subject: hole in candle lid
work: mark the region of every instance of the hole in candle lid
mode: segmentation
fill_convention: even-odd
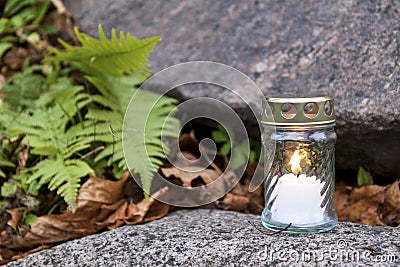
[[[296,107],[291,103],[285,103],[281,105],[282,116],[287,119],[292,119],[296,114]]]
[[[304,108],[304,112],[306,117],[311,119],[316,117],[318,113],[318,107],[317,103],[313,102],[309,102],[305,104]]]
[[[333,112],[333,107],[332,102],[333,101],[329,100],[325,102],[324,107],[324,111],[327,116],[331,116]]]

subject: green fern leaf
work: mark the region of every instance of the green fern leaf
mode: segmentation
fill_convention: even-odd
[[[129,140],[129,146],[134,156],[132,168],[136,172],[140,174],[143,186],[146,192],[150,190],[153,174],[162,163],[161,159],[165,157],[162,147],[161,132],[166,136],[176,136],[178,132],[179,121],[174,118],[168,119],[164,125],[167,115],[175,108],[175,100],[149,92],[140,92],[133,87],[149,76],[148,61],[148,55],[160,38],[156,37],[139,40],[128,34],[120,33],[118,41],[116,30],[112,30],[110,40],[106,37],[100,25],[99,27],[99,40],[76,30],[77,36],[82,45],[81,47],[74,47],[60,40],[66,51],[54,51],[54,56],[46,60],[56,63],[66,61],[79,70],[85,75],[86,80],[96,88],[98,92],[90,96],[91,103],[85,116],[85,120],[91,122],[82,124],[82,130],[77,126],[71,126],[71,131],[85,140],[100,141],[105,142],[105,147],[95,158],[96,162],[107,160],[109,166],[113,165],[119,168],[126,168],[122,146],[122,128],[126,109],[133,95],[136,94],[134,124],[134,129],[127,129],[133,138]],[[157,99],[159,100],[147,118],[142,111],[154,104]]]
[[[149,192],[154,173],[162,163],[161,159],[165,158],[164,152],[162,146],[161,135],[177,137],[179,126],[179,121],[175,118],[171,117],[166,122],[166,118],[175,107],[176,100],[168,97],[161,97],[157,94],[147,91],[140,91],[137,89],[133,89],[132,81],[125,79],[116,79],[108,75],[103,75],[102,78],[87,77],[89,81],[98,88],[101,93],[96,99],[92,98],[94,102],[101,105],[103,109],[91,107],[85,117],[101,123],[96,124],[96,131],[103,134],[96,135],[97,140],[107,140],[107,135],[109,138],[105,149],[98,154],[95,159],[96,162],[107,159],[109,165],[115,164],[120,168],[126,168],[124,153],[122,146],[122,139],[121,134],[125,111],[133,95],[135,95],[135,115],[131,119],[134,121],[135,129],[128,129],[128,133],[123,133],[124,136],[129,136],[129,148],[132,148],[133,159],[129,161],[134,172],[139,173],[145,192]],[[143,115],[148,108],[154,106],[148,117]],[[118,105],[108,105],[107,101],[111,101]],[[139,130],[142,125],[145,130],[144,132]],[[104,109],[104,106],[111,109],[112,110]],[[112,127],[113,133],[109,132]]]
[[[122,118],[121,113],[113,111],[98,109],[90,109],[86,115],[85,118],[86,118],[98,121],[103,121],[110,122],[117,121],[122,122]]]
[[[112,29],[110,41],[106,36],[100,24],[98,30],[100,40],[96,39],[86,34],[80,32],[75,28],[76,35],[82,45],[81,47],[72,46],[61,40],[58,41],[65,47],[65,51],[54,50],[55,55],[47,60],[60,62],[67,61],[85,73],[91,74],[100,73],[107,73],[116,76],[123,76],[127,74],[134,74],[139,77],[147,77],[150,73],[148,67],[148,55],[161,38],[157,36],[141,40],[135,38],[128,33],[125,35],[121,32],[118,40],[115,29]]]
[[[58,188],[57,193],[62,196],[73,212],[76,210],[76,205],[75,201],[79,190],[81,178],[93,172],[93,171],[85,161],[78,160],[49,159],[40,162],[37,166],[36,172],[28,178],[28,184],[39,180],[38,185],[41,186],[47,183],[50,190],[54,190]]]
[[[53,96],[56,103],[47,107],[32,109],[28,109],[15,115],[12,122],[7,125],[8,130],[14,134],[21,134],[26,135],[24,142],[30,144],[31,148],[30,153],[34,155],[39,155],[42,159],[32,172],[27,171],[25,175],[30,175],[26,183],[33,184],[37,183],[37,189],[46,184],[52,190],[57,190],[57,194],[61,195],[72,210],[75,210],[75,201],[80,185],[81,178],[94,171],[83,161],[75,158],[81,157],[80,152],[88,149],[91,145],[93,139],[79,133],[78,129],[90,125],[91,121],[87,121],[84,123],[75,122],[75,117],[83,106],[87,103],[88,97],[82,91],[83,87],[72,87],[67,90],[62,90]],[[73,127],[69,126],[72,122]]]
[[[40,75],[33,73],[39,70],[40,66],[36,65],[27,67],[28,61],[25,61],[22,72],[19,72],[12,76],[7,80],[7,85],[0,89],[6,94],[5,100],[16,110],[20,110],[25,107],[34,107],[34,102],[40,95],[44,90],[44,86],[45,78]]]
[[[96,156],[95,161],[97,162],[106,158],[109,158],[109,164],[113,163],[117,163],[118,168],[125,169],[126,169],[125,164],[125,160],[123,152],[122,142],[120,140],[112,144],[111,142],[103,151],[102,151]]]
[[[3,154],[1,150],[0,152],[0,167],[15,167],[15,164],[7,159],[6,158]],[[6,175],[0,168],[0,177],[1,177],[5,178],[6,176]]]
[[[142,186],[146,194],[150,194],[153,176],[160,166],[165,155],[161,138],[162,133],[166,136],[172,136],[177,137],[179,126],[179,121],[175,118],[171,117],[167,120],[167,115],[173,111],[175,107],[176,100],[169,98],[163,97],[159,102],[160,96],[151,92],[138,90],[134,97],[134,105],[130,105],[124,120],[125,124],[134,128],[125,128],[123,133],[124,153],[130,168],[135,172],[140,174]],[[162,132],[163,127],[169,128],[167,133]],[[142,113],[150,115],[144,117]]]

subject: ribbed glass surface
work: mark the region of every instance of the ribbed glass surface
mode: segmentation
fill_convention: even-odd
[[[291,224],[286,232],[320,232],[330,230],[337,222],[337,216],[334,207],[334,189],[335,183],[334,160],[334,152],[336,137],[333,127],[327,127],[320,129],[315,129],[311,127],[304,129],[278,129],[273,132],[269,126],[264,128],[263,139],[264,159],[266,163],[272,161],[269,169],[265,169],[265,209],[262,216],[262,222],[268,229],[279,230]]]

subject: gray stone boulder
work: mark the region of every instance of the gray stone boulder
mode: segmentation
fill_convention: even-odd
[[[268,265],[285,266],[394,266],[400,264],[400,229],[385,227],[375,227],[350,223],[339,223],[337,227],[328,233],[312,234],[286,234],[280,233],[273,236],[262,234],[247,222],[250,221],[262,228],[259,216],[239,213],[214,210],[198,210],[179,210],[159,220],[142,225],[126,226],[114,230],[68,242],[49,249],[31,255],[24,259],[10,263],[6,266],[262,266]]]
[[[90,34],[97,35],[97,26],[100,22],[107,33],[112,28],[130,32],[139,38],[160,35],[162,40],[151,55],[151,65],[155,72],[177,63],[196,60],[206,60],[224,63],[236,68],[251,77],[261,88],[265,95],[286,93],[305,94],[325,94],[335,97],[338,139],[337,152],[337,164],[339,168],[358,168],[361,164],[370,167],[377,173],[395,178],[400,176],[398,156],[400,152],[400,30],[399,25],[400,13],[400,1],[395,0],[297,1],[206,1],[198,0],[190,1],[172,0],[168,1],[90,0],[75,1],[65,0],[66,4],[75,16],[77,25]],[[178,88],[179,96],[182,100],[201,95],[223,100],[239,112],[250,129],[256,120],[245,112],[245,106],[219,88],[205,86],[200,88]]]

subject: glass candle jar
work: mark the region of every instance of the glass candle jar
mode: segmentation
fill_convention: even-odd
[[[275,231],[285,229],[284,232],[303,233],[324,232],[333,228],[337,223],[337,216],[334,206],[335,173],[334,166],[334,151],[336,141],[333,99],[326,96],[305,97],[293,96],[282,96],[265,98],[262,118],[263,132],[262,137],[265,164],[265,208],[262,215],[262,222],[265,227]]]

